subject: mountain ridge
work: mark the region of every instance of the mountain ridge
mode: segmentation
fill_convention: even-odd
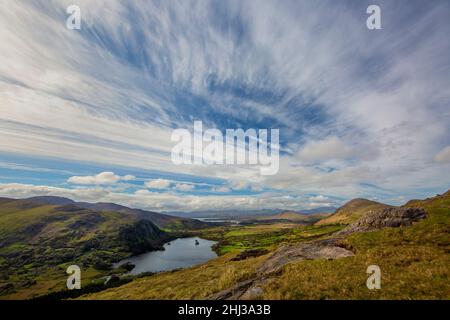
[[[162,213],[133,208],[118,204],[105,202],[90,203],[88,202],[78,202],[65,197],[53,196],[38,196],[21,199],[5,198],[0,198],[4,201],[13,200],[21,200],[30,202],[30,204],[53,205],[61,206],[66,205],[74,205],[81,208],[102,211],[114,211],[129,214],[156,224],[159,228],[180,229],[186,228],[193,229],[203,228],[209,226],[208,223],[193,219],[190,218],[178,217]]]
[[[226,210],[213,210],[191,211],[163,211],[164,214],[174,215],[182,217],[199,218],[229,218],[246,217],[263,216],[267,216],[279,214],[287,211],[294,212],[301,214],[329,213],[333,213],[337,208],[333,207],[319,207],[312,209],[297,210],[277,209],[262,209],[256,210],[252,209],[248,210],[234,210],[230,209]]]

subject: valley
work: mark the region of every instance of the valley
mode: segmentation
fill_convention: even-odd
[[[326,214],[307,217],[291,212],[262,217],[247,217],[238,224],[202,223],[187,218],[160,226],[147,219],[143,219],[131,209],[120,212],[81,208],[75,205],[37,204],[31,200],[2,199],[0,203],[0,226],[1,299],[29,299],[65,291],[65,266],[75,263],[82,265],[84,285],[89,288],[76,294],[57,294],[52,297],[91,299],[427,299],[448,299],[450,290],[450,192],[429,199],[408,201],[403,207],[393,207],[362,199],[351,200],[332,215]],[[212,248],[218,256],[202,263],[180,269],[153,273],[128,274],[129,270],[111,268],[114,262],[160,248],[165,243],[179,237],[197,237],[217,242]],[[382,271],[382,290],[368,290],[365,284],[367,278],[366,267],[378,264]],[[116,282],[103,286],[106,276],[113,276]]]

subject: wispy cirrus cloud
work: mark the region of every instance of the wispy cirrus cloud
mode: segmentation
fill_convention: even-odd
[[[74,1],[57,0],[43,1],[6,1],[0,9],[0,152],[19,156],[40,157],[153,171],[162,177],[168,173],[176,174],[174,185],[193,185],[183,180],[188,176],[199,181],[212,177],[222,180],[224,194],[256,190],[261,200],[267,192],[332,195],[345,198],[375,194],[381,200],[412,194],[424,195],[448,187],[449,179],[441,172],[450,169],[445,150],[450,136],[450,72],[449,8],[448,1],[404,1],[399,4],[381,0],[383,30],[371,31],[365,27],[367,2],[337,1],[165,1],[76,1],[82,10],[82,31],[65,29],[66,7]],[[279,128],[283,152],[279,175],[262,178],[256,168],[240,167],[174,166],[170,160],[172,128],[191,127],[193,120],[202,120],[206,126],[223,130],[227,128]],[[95,182],[98,171],[78,180]],[[155,190],[165,182],[154,183]],[[197,187],[188,192],[194,193],[202,189]]]

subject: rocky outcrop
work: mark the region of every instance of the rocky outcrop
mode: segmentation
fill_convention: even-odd
[[[282,268],[287,264],[295,261],[317,259],[336,259],[348,257],[355,255],[351,251],[344,248],[340,243],[344,236],[357,232],[362,232],[380,229],[387,227],[395,227],[410,226],[415,222],[425,218],[426,214],[424,210],[420,208],[405,208],[388,207],[378,210],[369,212],[360,218],[355,223],[351,224],[341,231],[334,234],[334,238],[293,245],[284,245],[279,248],[257,269],[256,276],[252,279],[243,281],[238,283],[230,289],[226,289],[211,296],[210,299],[218,300],[229,299],[233,300],[238,299],[248,300],[259,299],[264,293],[264,286],[271,277],[282,271]]]
[[[326,240],[318,241],[294,245],[285,245],[276,250],[264,263],[258,270],[258,274],[266,275],[278,272],[285,264],[293,261],[319,259],[336,259],[346,257],[353,256],[352,252],[336,245],[336,239],[328,239]]]
[[[337,239],[329,239],[294,245],[286,245],[282,246],[278,249],[258,268],[256,276],[252,279],[243,281],[230,288],[217,293],[210,297],[210,299],[217,300],[229,299],[233,300],[238,299],[258,299],[263,293],[263,287],[265,283],[271,276],[280,272],[283,266],[290,262],[303,260],[320,259],[335,259],[353,256],[353,252],[338,246]]]
[[[357,232],[362,232],[380,229],[387,227],[397,227],[410,226],[415,222],[425,218],[426,214],[424,210],[420,208],[394,208],[387,208],[371,212],[368,213],[355,222],[336,234],[337,235],[345,235]]]

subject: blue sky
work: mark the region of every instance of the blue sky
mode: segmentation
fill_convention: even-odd
[[[52,194],[87,201],[110,201],[152,210],[258,209],[263,208],[307,209],[325,206],[337,206],[354,197],[364,197],[399,205],[411,197],[425,197],[450,189],[450,40],[449,1],[230,1],[87,1],[31,1],[7,1],[0,10],[0,196],[19,197]],[[192,127],[194,120],[202,120],[206,128],[280,129],[280,169],[277,175],[261,176],[258,169],[250,166],[176,166],[170,161],[172,129]],[[82,30],[66,29],[66,7],[76,3],[82,11]],[[370,3],[381,7],[382,30],[368,30],[366,9]]]

